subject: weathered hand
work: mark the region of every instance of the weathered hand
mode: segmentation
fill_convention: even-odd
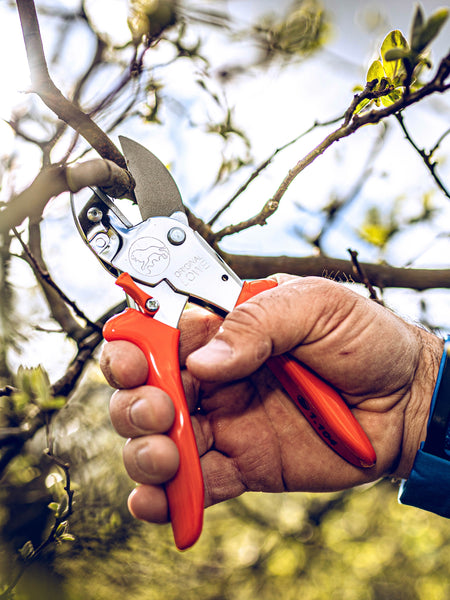
[[[180,359],[183,369],[183,381],[190,408],[204,475],[206,506],[237,496],[247,490],[275,492],[288,491],[321,491],[342,489],[374,480],[388,473],[401,477],[408,476],[420,441],[424,439],[428,411],[443,345],[441,340],[421,329],[405,322],[387,309],[339,284],[325,279],[279,276],[280,286],[253,298],[230,313],[225,321],[202,309],[187,310],[181,321]],[[120,388],[111,399],[111,420],[119,434],[128,438],[124,451],[124,462],[130,477],[141,484],[130,496],[129,508],[136,517],[153,522],[164,522],[169,518],[163,484],[175,474],[178,464],[178,452],[173,442],[165,434],[173,421],[173,407],[169,397],[159,389],[143,385],[147,376],[146,360],[138,348],[126,342],[114,342],[105,346],[101,363],[105,374],[112,386]],[[361,469],[348,464],[324,444],[283,391],[268,369],[262,365],[269,356],[287,351],[318,373],[339,391],[368,435],[377,453],[377,465],[369,469]]]

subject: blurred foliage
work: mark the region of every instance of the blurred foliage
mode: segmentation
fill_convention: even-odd
[[[423,195],[421,204],[415,210],[405,210],[406,198],[401,197],[394,200],[389,210],[384,210],[379,206],[375,205],[368,207],[364,219],[357,232],[361,239],[376,247],[382,251],[386,250],[389,242],[400,232],[418,223],[429,223],[436,213],[431,194],[428,193]]]
[[[329,30],[323,8],[318,0],[295,0],[285,18],[281,20],[274,16],[269,15],[259,24],[254,27],[254,33],[268,57],[273,56],[278,53],[287,56],[304,55],[322,46]]]
[[[118,600],[122,598],[149,600],[164,598],[252,600],[256,597],[269,600],[281,595],[282,599],[298,598],[299,592],[304,600],[341,599],[438,600],[447,598],[449,593],[448,568],[450,541],[450,524],[437,517],[411,508],[399,507],[396,502],[396,486],[386,481],[349,492],[322,495],[304,494],[265,495],[251,494],[207,511],[204,533],[195,548],[181,554],[174,549],[170,528],[135,523],[126,510],[126,497],[132,487],[121,465],[121,442],[109,424],[106,408],[110,390],[100,382],[101,374],[93,367],[80,392],[61,411],[51,426],[59,458],[68,460],[75,485],[75,508],[70,520],[70,531],[74,538],[62,536],[61,544],[49,546],[24,574],[13,597],[17,600],[60,598],[66,600]],[[53,514],[64,500],[61,470],[41,452],[45,442],[42,431],[10,465],[0,490],[0,520],[2,535],[0,559],[2,581],[8,581],[12,573],[46,537],[53,521]]]
[[[300,596],[306,600],[446,600],[449,596],[450,523],[436,516],[396,504],[397,484],[385,481],[341,493],[325,494],[250,494],[207,510],[204,531],[195,547],[183,553],[175,551],[169,526],[152,526],[134,521],[127,512],[126,501],[131,485],[121,465],[121,442],[113,431],[107,417],[106,405],[110,392],[100,381],[100,374],[93,367],[81,391],[59,414],[53,426],[58,456],[70,460],[72,478],[75,483],[74,512],[70,519],[70,531],[74,538],[48,547],[25,572],[13,597],[17,600],[37,600],[55,598],[63,600],[152,600],[160,599],[249,600],[296,599]],[[24,553],[28,539],[36,547],[45,537],[52,522],[51,502],[60,502],[62,477],[59,470],[41,454],[39,440],[34,440],[12,466],[0,492],[0,519],[3,539],[0,563],[1,580],[7,581],[16,566],[7,547]]]
[[[176,0],[130,0],[130,15],[128,19],[128,23],[134,44],[139,45],[144,39],[149,43],[160,36],[166,30],[177,23],[178,17],[177,11],[178,3]]]
[[[40,365],[33,368],[27,368],[20,366],[15,377],[15,387],[18,389],[12,395],[13,411],[15,415],[19,417],[21,421],[31,417],[30,413],[37,411],[49,411],[61,409],[66,404],[67,398],[61,396],[55,397],[52,395],[49,377],[43,367]]]
[[[10,372],[7,361],[7,349],[12,346],[17,348],[17,333],[12,323],[11,316],[13,312],[13,287],[9,279],[9,275],[11,258],[8,250],[9,240],[0,240],[0,385],[7,381],[10,376]]]

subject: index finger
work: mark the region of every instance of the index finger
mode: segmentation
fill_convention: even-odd
[[[135,345],[126,341],[115,341],[106,343],[103,347],[100,359],[100,366],[106,379],[111,386],[115,388],[131,388],[146,384],[148,373],[148,367],[146,358],[143,352]]]

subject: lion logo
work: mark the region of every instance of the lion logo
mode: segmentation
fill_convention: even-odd
[[[145,275],[154,276],[161,274],[168,267],[170,259],[170,255],[166,246],[158,239],[150,237],[145,237],[139,239],[132,244],[129,250],[129,260],[135,270]]]

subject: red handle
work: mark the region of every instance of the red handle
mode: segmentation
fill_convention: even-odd
[[[204,486],[199,457],[190,417],[180,376],[178,348],[180,331],[134,309],[128,308],[122,313],[109,320],[103,330],[106,341],[121,340],[131,341],[143,351],[147,359],[149,370],[147,384],[159,387],[169,394],[175,406],[175,421],[169,432],[169,437],[176,443],[180,457],[179,469],[173,479],[166,484],[166,489],[173,532],[176,545],[180,550],[186,549],[193,545],[200,535],[202,529],[204,505]]]
[[[366,434],[346,404],[337,392],[328,384],[288,354],[269,358],[267,364],[291,398],[318,434],[329,446],[350,463],[360,467],[372,467],[376,461],[376,454]],[[259,280],[245,283],[237,304],[242,303],[258,293],[277,286],[276,282],[272,280]]]

